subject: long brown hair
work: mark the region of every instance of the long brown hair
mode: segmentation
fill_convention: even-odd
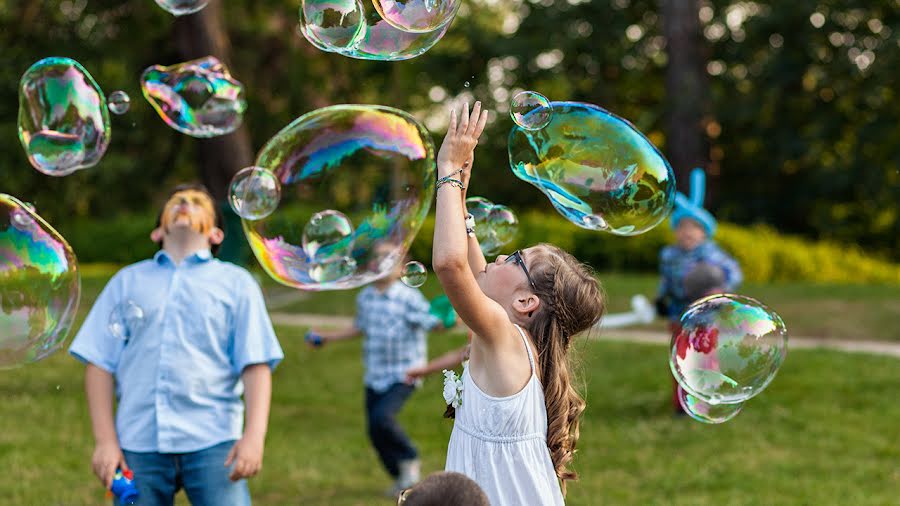
[[[591,328],[600,320],[605,310],[605,297],[601,286],[590,267],[581,263],[570,254],[551,244],[540,244],[530,252],[537,258],[531,261],[530,271],[536,288],[535,292],[541,301],[541,307],[530,319],[527,329],[536,348],[548,419],[547,443],[557,476],[561,480],[562,492],[566,494],[566,481],[577,480],[577,473],[567,468],[573,457],[579,434],[580,417],[585,408],[585,402],[574,386],[568,352],[575,335]]]

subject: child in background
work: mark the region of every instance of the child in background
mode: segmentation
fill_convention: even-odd
[[[470,358],[463,371],[462,380],[449,379],[450,386],[456,384],[455,421],[448,448],[446,470],[459,472],[474,480],[484,490],[493,506],[536,504],[562,505],[566,481],[578,478],[567,466],[573,457],[578,436],[579,418],[586,404],[573,386],[567,355],[575,335],[592,327],[602,316],[605,301],[599,284],[590,269],[554,245],[542,244],[499,257],[491,265],[486,262],[473,232],[467,231],[464,199],[472,165],[472,154],[488,118],[478,102],[470,116],[467,103],[459,119],[453,109],[448,130],[438,156],[437,200],[432,267],[460,318],[473,332]]]
[[[441,326],[441,320],[429,312],[429,303],[418,289],[409,287],[399,281],[405,261],[400,261],[389,275],[364,288],[357,296],[355,322],[351,327],[337,330],[310,329],[306,340],[316,347],[332,342],[364,336],[363,351],[365,395],[368,435],[384,467],[396,481],[385,494],[394,497],[420,480],[420,463],[417,449],[397,421],[396,416],[420,382],[416,380],[407,383],[406,370],[424,365],[427,359],[426,332]],[[379,255],[388,255],[393,247],[386,245],[376,249]]]
[[[658,314],[669,320],[669,329],[671,333],[677,332],[679,319],[684,310],[694,300],[685,293],[684,278],[699,262],[715,266],[721,269],[725,278],[721,288],[726,291],[734,291],[742,282],[742,272],[736,261],[726,253],[712,240],[717,226],[716,221],[711,214],[702,207],[705,193],[705,177],[702,169],[694,169],[691,174],[691,199],[680,193],[676,193],[676,205],[670,219],[675,232],[676,244],[664,247],[660,253],[660,271],[661,279],[656,302]],[[677,384],[673,382],[673,405],[676,413],[682,412],[677,396]]]
[[[412,488],[403,491],[399,499],[398,505],[407,506],[491,506],[484,492],[474,481],[462,474],[458,473],[445,471],[432,474]]]
[[[198,505],[250,505],[250,496],[245,478],[255,475],[261,468],[271,394],[271,371],[284,356],[270,322],[260,288],[250,274],[240,267],[217,260],[211,255],[224,238],[212,196],[200,185],[177,186],[166,203],[150,238],[162,246],[154,258],[126,267],[113,276],[96,301],[68,351],[86,364],[85,385],[95,442],[92,464],[94,473],[108,490],[118,469],[133,470],[141,504],[171,504],[178,489],[184,488],[191,503]],[[107,326],[115,306],[131,300],[144,311],[143,323],[125,339],[112,333]],[[118,406],[113,419],[114,396]],[[245,416],[242,392],[247,406]]]

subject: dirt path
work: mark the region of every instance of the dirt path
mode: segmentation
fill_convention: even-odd
[[[900,358],[900,343],[881,341],[856,341],[790,336],[789,348],[802,349],[822,348],[848,352],[884,355]],[[274,324],[286,326],[320,326],[333,327],[349,325],[353,321],[351,317],[332,315],[300,314],[292,314],[273,312],[270,316]],[[601,340],[638,342],[660,344],[669,344],[670,336],[665,333],[644,330],[610,329],[593,338]]]

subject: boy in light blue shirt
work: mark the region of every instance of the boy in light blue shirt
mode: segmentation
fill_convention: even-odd
[[[91,463],[95,474],[108,489],[117,468],[133,470],[140,495],[139,504],[172,505],[175,493],[183,487],[193,505],[249,505],[250,499],[246,479],[256,474],[261,467],[271,394],[271,372],[284,356],[272,327],[259,286],[245,269],[213,258],[212,252],[224,239],[213,199],[201,185],[178,186],[166,203],[150,239],[161,244],[161,250],[152,258],[121,269],[109,282],[96,301],[68,351],[87,365],[85,385],[96,445]],[[109,325],[110,315],[120,303],[139,307],[142,318],[132,318],[123,334],[115,335]],[[113,398],[119,406],[113,419]],[[245,414],[242,393],[247,405]]]

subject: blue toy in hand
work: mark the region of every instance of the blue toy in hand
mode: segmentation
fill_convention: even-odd
[[[457,315],[446,295],[441,295],[432,300],[430,304],[429,312],[440,320],[445,328],[452,328],[456,323]]]
[[[118,505],[132,505],[136,503],[139,495],[138,490],[133,479],[133,472],[129,470],[122,471],[118,469],[112,483],[110,490],[115,497]]]

